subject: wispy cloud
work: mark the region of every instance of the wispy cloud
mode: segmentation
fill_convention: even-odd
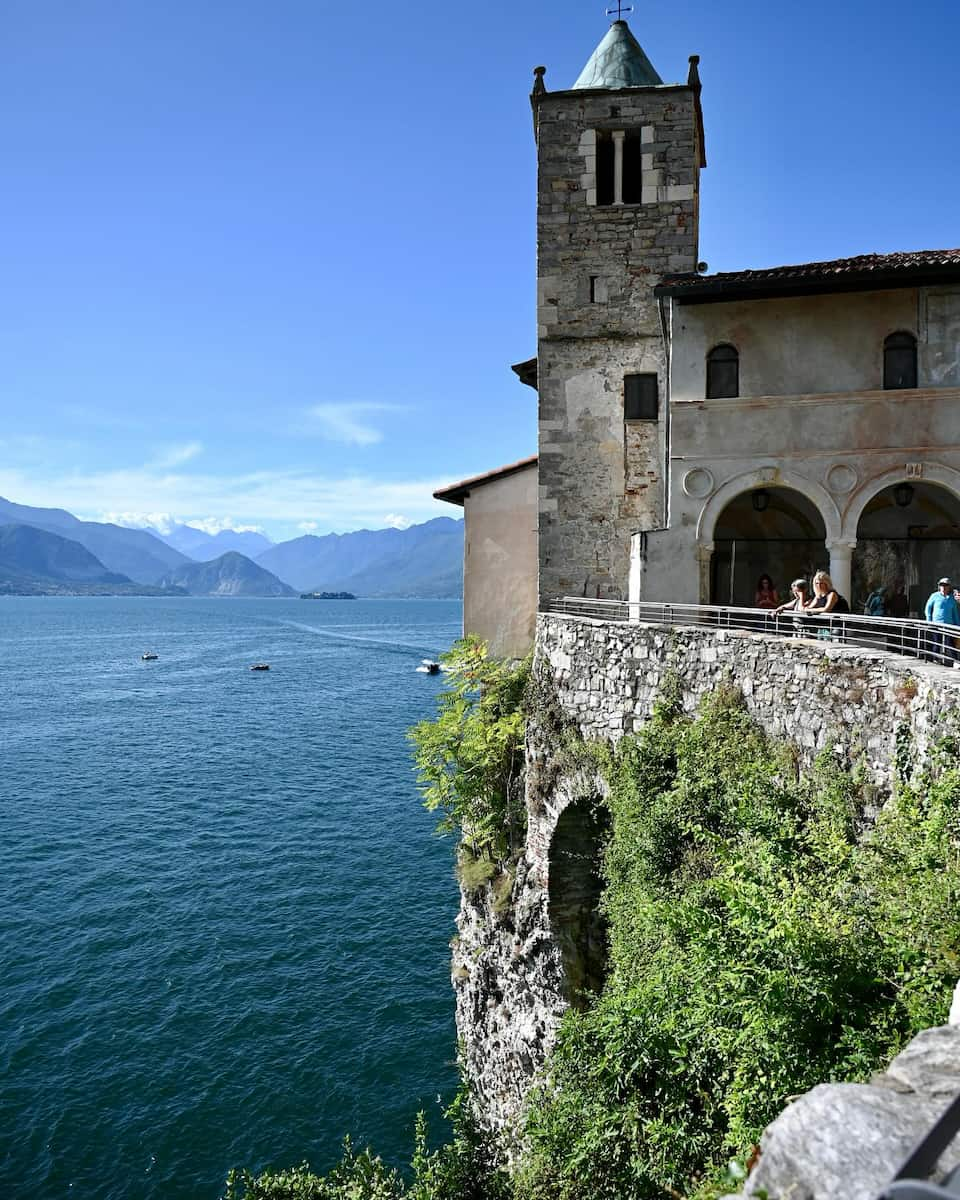
[[[197,441],[193,441],[186,443],[167,447],[159,451],[148,465],[159,470],[171,470],[188,462],[200,455],[203,451],[203,444]]]
[[[119,525],[128,528],[154,530],[164,535],[168,534],[180,523],[179,519],[172,514],[165,512],[158,512],[150,513],[134,511],[100,511],[95,514],[85,512],[82,518]]]
[[[230,517],[217,517],[212,516],[204,518],[184,520],[183,524],[202,531],[214,536],[220,532],[229,531],[240,533],[248,532],[263,533],[262,526],[254,524],[245,524],[237,521]]]
[[[402,530],[409,528],[412,523],[410,519],[403,515],[391,513],[382,518],[386,527]]]
[[[371,445],[383,441],[383,432],[367,419],[373,414],[398,411],[398,406],[375,402],[354,402],[350,403],[326,403],[315,405],[306,410],[307,430],[329,440],[356,445]]]
[[[297,528],[306,533],[311,533],[316,531],[319,527],[318,523],[315,521],[302,521],[297,523]]]
[[[57,474],[46,471],[0,468],[0,495],[25,504],[64,507],[73,512],[124,519],[125,523],[175,521],[173,514],[233,513],[230,527],[310,524],[322,531],[384,527],[384,513],[414,523],[439,515],[450,515],[449,507],[432,499],[432,493],[454,481],[453,477],[383,480],[360,475],[341,476],[319,475],[311,469],[266,470],[233,475],[167,471],[150,466],[125,469]],[[206,529],[206,521],[225,522],[229,519],[188,516],[186,522]]]

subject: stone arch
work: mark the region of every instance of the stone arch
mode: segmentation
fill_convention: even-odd
[[[850,497],[842,519],[842,539],[855,543],[860,519],[866,506],[876,495],[887,487],[903,482],[939,484],[960,500],[960,471],[938,463],[923,462],[920,475],[908,475],[906,464],[888,470],[865,481]]]
[[[960,555],[960,472],[937,464],[923,464],[908,473],[906,465],[885,471],[864,482],[850,500],[844,518],[845,528],[851,530],[849,541],[853,548],[850,598],[856,609],[872,591],[881,590],[888,614],[900,617],[923,612],[924,604],[940,575],[955,576]]]
[[[826,540],[828,544],[841,538],[841,518],[836,504],[828,491],[820,483],[793,472],[769,466],[746,472],[727,481],[712,493],[702,507],[697,524],[697,540],[699,545],[712,544],[717,521],[729,503],[742,493],[759,489],[788,488],[805,495],[818,510],[824,523]]]
[[[548,906],[550,930],[561,956],[569,1004],[576,1009],[585,1010],[591,996],[599,993],[606,977],[608,956],[606,923],[598,907],[603,889],[601,870],[603,853],[609,827],[609,818],[598,797],[579,799],[567,805],[559,815],[550,842],[548,857]]]
[[[808,521],[818,523],[824,532],[816,534],[820,548],[815,564],[807,552],[813,553],[815,548],[781,541],[781,550],[785,552],[780,564],[785,569],[792,563],[793,572],[806,573],[822,565],[829,552],[832,567],[841,524],[838,506],[822,485],[799,474],[768,465],[744,473],[728,480],[707,497],[699,515],[697,529],[697,548],[699,579],[699,600],[701,604],[734,602],[731,597],[720,598],[718,579],[724,568],[724,556],[729,549],[731,595],[734,589],[733,543],[717,541],[725,514],[752,492],[760,490],[794,493],[800,506],[809,510]],[[746,596],[742,577],[737,584],[737,603],[753,604],[752,587]],[[773,573],[772,567],[763,561],[761,573]],[[790,571],[779,583],[781,588],[789,581]],[[738,569],[742,575],[744,561],[738,561]],[[777,542],[777,535],[770,533],[771,543]]]

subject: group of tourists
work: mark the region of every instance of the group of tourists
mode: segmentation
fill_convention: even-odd
[[[814,611],[820,616],[831,612],[841,614],[850,612],[849,602],[837,592],[828,573],[822,570],[815,573],[811,589],[804,578],[795,579],[790,586],[792,599],[782,603],[769,575],[763,574],[758,581],[755,599],[755,607],[769,610],[777,615],[789,611],[797,612]]]
[[[782,603],[770,575],[762,574],[757,583],[754,606],[777,615],[792,611],[795,615],[795,629],[800,630],[799,614],[804,613],[819,616],[851,613],[849,603],[834,587],[829,574],[821,570],[814,574],[811,587],[804,578],[796,578],[790,585],[791,599]],[[948,577],[941,577],[925,605],[924,615],[927,622],[940,626],[960,626],[960,586],[955,588]],[[904,618],[909,615],[909,604],[903,582],[899,580],[891,593],[881,586],[871,588],[864,605],[864,616]],[[941,629],[929,631],[925,636],[925,644],[930,653],[923,655],[960,668],[960,639]]]

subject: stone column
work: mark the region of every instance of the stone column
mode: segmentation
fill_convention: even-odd
[[[647,552],[647,534],[642,532],[631,535],[629,574],[628,584],[629,620],[634,623],[639,622],[639,604],[642,599],[643,585],[646,566]]]
[[[614,205],[623,205],[623,171],[624,151],[625,131],[612,131],[612,137],[614,145]]]
[[[852,553],[856,546],[856,541],[831,541],[826,543],[826,548],[830,555],[830,574],[835,590],[851,603],[852,569]]]
[[[699,573],[699,604],[709,604],[711,599],[711,570],[714,542],[698,543],[697,554]]]

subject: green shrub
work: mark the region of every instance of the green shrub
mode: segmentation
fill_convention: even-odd
[[[469,637],[458,642],[443,659],[448,669],[448,688],[440,694],[436,720],[420,722],[410,731],[419,783],[427,809],[440,812],[439,832],[459,834],[465,852],[474,860],[490,859],[498,867],[521,848],[525,826],[523,783],[525,720],[524,697],[530,670],[530,659],[513,665],[488,658],[484,643]]]
[[[772,744],[750,718],[736,695],[724,691],[707,702],[692,721],[667,704],[640,733],[604,756],[614,832],[606,855],[604,909],[610,924],[611,974],[602,997],[589,1012],[567,1014],[545,1084],[528,1108],[529,1155],[517,1187],[523,1200],[652,1197],[671,1190],[688,1194],[716,1175],[731,1156],[746,1155],[789,1096],[827,1080],[856,1080],[879,1068],[919,1029],[941,1022],[960,968],[960,775],[954,767],[920,789],[902,788],[865,835],[859,782],[826,757],[799,783],[790,753]]]
[[[480,1134],[472,1118],[465,1093],[461,1092],[446,1113],[453,1127],[452,1139],[435,1152],[428,1149],[427,1122],[422,1113],[417,1116],[412,1159],[406,1177],[385,1164],[368,1149],[358,1154],[346,1137],[341,1161],[324,1177],[312,1173],[307,1163],[292,1169],[265,1172],[256,1176],[246,1170],[230,1172],[224,1200],[509,1200],[509,1183],[491,1157],[486,1139]]]

